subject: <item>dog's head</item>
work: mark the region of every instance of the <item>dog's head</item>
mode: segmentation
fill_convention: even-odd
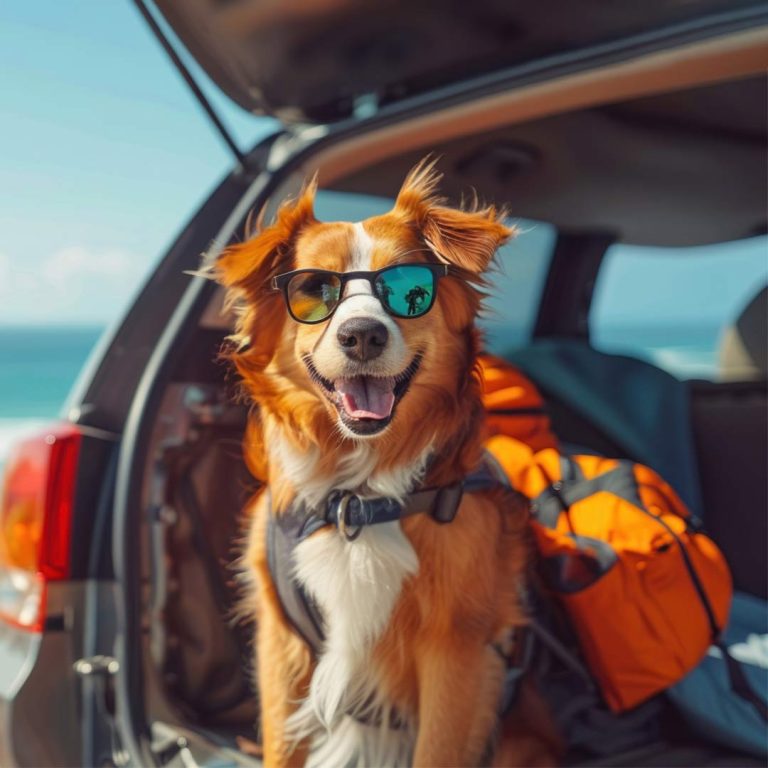
[[[383,451],[387,447],[404,458],[431,444],[439,449],[442,443],[461,438],[462,425],[476,415],[477,385],[472,374],[478,345],[474,322],[480,306],[482,277],[497,248],[513,234],[494,208],[463,210],[448,208],[434,194],[439,178],[430,162],[416,167],[407,177],[391,212],[356,223],[320,223],[313,215],[314,182],[294,202],[283,205],[274,223],[246,242],[228,249],[217,262],[217,275],[241,310],[232,356],[254,401],[293,434],[298,445],[310,441],[319,447],[376,440]]]

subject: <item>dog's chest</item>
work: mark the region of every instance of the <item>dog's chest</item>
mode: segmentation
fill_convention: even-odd
[[[388,744],[399,752],[408,738],[407,733],[393,734],[382,741],[381,732],[394,714],[392,703],[386,699],[379,673],[372,665],[372,648],[386,627],[406,579],[418,571],[418,559],[412,545],[402,531],[398,521],[366,527],[357,539],[348,542],[335,528],[322,530],[299,544],[294,553],[295,577],[316,603],[324,618],[326,639],[311,681],[308,697],[294,717],[292,727],[299,732],[317,732],[319,726],[328,731],[326,747],[339,748],[351,758],[369,751],[370,743]],[[378,735],[370,740],[371,722]]]
[[[390,522],[364,528],[354,541],[349,541],[334,528],[326,528],[298,544],[294,553],[296,578],[317,603],[327,625],[327,650],[343,647],[345,652],[354,656],[368,652],[385,627],[401,591],[403,581],[418,570],[418,559],[411,544],[401,529],[399,522]]]

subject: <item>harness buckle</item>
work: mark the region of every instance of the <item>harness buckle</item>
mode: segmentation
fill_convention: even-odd
[[[434,521],[440,524],[447,524],[453,521],[457,513],[464,491],[464,482],[459,482],[450,486],[446,486],[440,489],[436,495],[431,515]]]
[[[347,490],[341,494],[338,504],[337,511],[337,527],[340,532],[348,542],[353,541],[358,538],[362,531],[363,526],[359,525],[355,528],[350,528],[348,516],[349,514],[349,505],[352,498],[357,498],[359,504],[362,501],[353,493]]]

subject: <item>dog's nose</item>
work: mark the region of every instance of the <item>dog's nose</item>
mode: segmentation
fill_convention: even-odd
[[[388,340],[388,332],[386,327],[379,321],[372,318],[352,318],[340,324],[337,334],[337,338],[346,355],[352,359],[364,362],[378,357],[384,349]]]

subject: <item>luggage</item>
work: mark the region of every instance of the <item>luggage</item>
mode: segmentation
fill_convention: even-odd
[[[703,532],[673,489],[652,470],[634,462],[599,457],[563,455],[550,429],[540,394],[527,378],[499,358],[483,357],[480,362],[485,385],[484,403],[489,412],[486,448],[504,471],[513,486],[531,500],[531,523],[546,586],[567,612],[578,637],[582,651],[608,705],[617,713],[631,708],[678,682],[700,662],[710,645],[717,640],[728,616],[732,591],[729,569],[719,549]]]
[[[673,490],[653,470],[638,464],[592,456],[567,457],[550,448],[531,455],[525,466],[516,463],[520,453],[512,438],[495,435],[486,445],[510,478],[512,485],[531,500],[531,526],[540,556],[541,568],[548,588],[563,605],[578,635],[582,652],[610,707],[617,712],[627,710],[676,683],[699,663],[725,623],[731,601],[731,580],[726,562],[714,543],[701,531]]]

